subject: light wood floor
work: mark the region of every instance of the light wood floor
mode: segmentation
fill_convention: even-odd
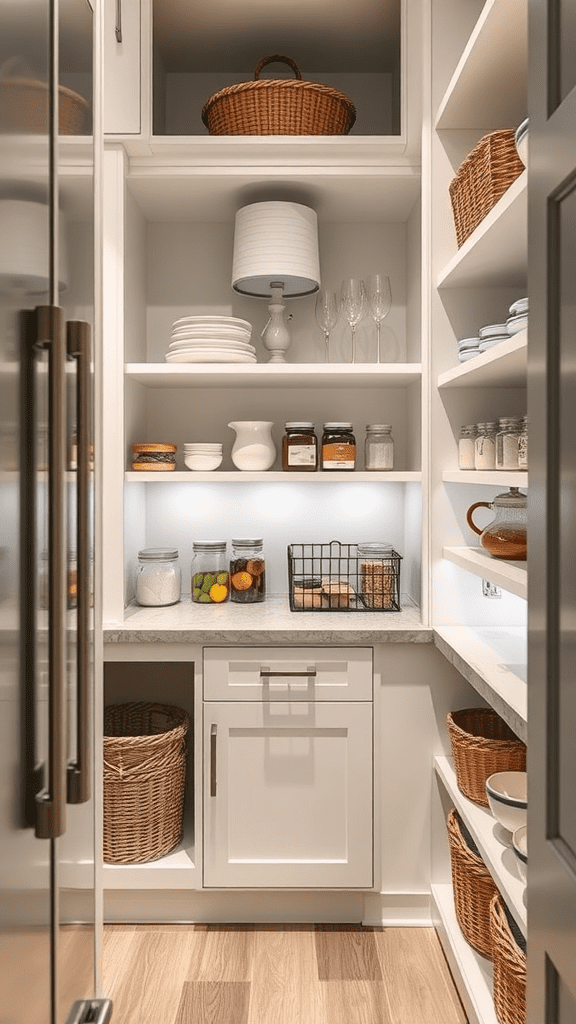
[[[354,925],[162,925],[152,926],[108,925],[104,937],[104,991],[114,1002],[113,1020],[121,1024],[465,1024],[466,1019],[433,928],[366,928]]]

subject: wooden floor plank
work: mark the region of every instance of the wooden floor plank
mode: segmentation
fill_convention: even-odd
[[[126,966],[129,961],[131,947],[136,941],[137,935],[145,933],[137,931],[140,926],[130,925],[105,925],[103,939],[103,990],[108,996],[119,985],[126,970]]]
[[[196,940],[193,952],[185,978],[186,981],[237,982],[249,981],[251,976],[254,939],[254,925],[218,924],[196,928]]]
[[[60,1010],[59,1019],[65,1021],[73,1003],[77,999],[95,997],[95,940],[94,927],[86,925],[65,925],[60,927],[58,939],[58,960],[59,976],[58,997]]]
[[[288,926],[260,925],[255,928],[254,939],[252,981],[248,1024],[324,1024],[317,973],[314,926]]]
[[[466,1017],[458,997],[436,933],[433,928],[391,928],[387,929],[375,929],[375,939],[387,990],[393,1024],[449,1024],[466,1024]]]
[[[382,973],[373,930],[359,925],[317,926],[315,930],[315,941],[319,979],[323,981],[382,981]]]
[[[246,982],[185,982],[183,988],[181,999],[176,1018],[176,1024],[248,1024],[248,1011],[250,995],[250,984]]]
[[[179,1008],[186,975],[192,960],[197,933],[193,930],[175,933],[152,930],[138,933],[130,946],[123,970],[119,972],[111,988],[106,987],[107,994],[114,1002],[114,1017],[123,1024],[171,1024],[175,1021]]]
[[[324,1018],[327,1024],[392,1024],[386,988],[383,981],[356,980],[320,981],[321,994],[324,1007]],[[412,1024],[408,1017],[403,1024]]]

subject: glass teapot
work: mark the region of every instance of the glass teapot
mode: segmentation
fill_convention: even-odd
[[[493,502],[480,501],[473,504],[467,511],[467,522],[471,529],[480,536],[480,543],[493,557],[511,560],[526,560],[527,554],[527,496],[514,487],[507,492],[497,495]],[[495,519],[483,530],[479,529],[473,521],[473,513],[479,506],[495,510]]]

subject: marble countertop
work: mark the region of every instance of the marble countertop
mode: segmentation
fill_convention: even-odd
[[[290,612],[287,596],[277,597],[271,596],[261,604],[251,606],[227,603],[221,606],[192,604],[188,597],[172,607],[148,608],[129,605],[122,623],[106,622],[102,625],[104,644],[125,643],[190,643],[201,644],[240,643],[245,644],[290,643],[345,644],[352,643],[432,643],[434,631],[421,625],[419,608],[404,600],[402,612]]]

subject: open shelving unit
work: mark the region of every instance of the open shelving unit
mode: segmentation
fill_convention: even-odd
[[[481,578],[487,579],[522,598],[527,598],[527,569],[522,567],[524,563],[512,562],[501,559],[495,559],[484,553],[479,548],[467,547],[444,547],[444,557],[456,565]]]
[[[126,365],[125,372],[127,378],[148,387],[233,387],[246,386],[260,388],[304,388],[339,387],[372,388],[377,385],[402,388],[408,387],[421,378],[421,364],[293,364],[218,364],[182,364],[145,363]]]
[[[518,387],[525,386],[527,369],[527,330],[523,330],[510,339],[439,375],[437,382],[438,389],[473,387],[485,388],[500,387]]]

